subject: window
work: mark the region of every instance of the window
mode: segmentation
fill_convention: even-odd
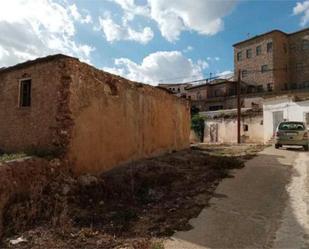
[[[256,47],[256,54],[257,56],[261,54],[262,53],[262,49],[261,45],[260,45]]]
[[[248,126],[249,125],[245,124],[243,126],[243,131],[246,132],[248,131]]]
[[[242,59],[242,52],[238,52],[237,55],[237,61],[241,61]]]
[[[279,130],[305,130],[305,128],[302,122],[281,122],[279,126]]]
[[[242,70],[241,73],[242,78],[243,78],[247,77],[248,73],[248,71],[246,70]]]
[[[273,83],[268,83],[267,86],[267,91],[271,92],[272,90],[273,92]]]
[[[259,92],[263,92],[263,85],[258,85],[257,88],[258,93]]]
[[[230,88],[229,91],[229,96],[232,96],[236,94],[236,92],[234,88]]]
[[[309,88],[309,82],[303,82],[299,84],[299,88]]]
[[[221,105],[217,105],[219,106],[209,106],[209,111],[211,111],[222,110],[223,108],[223,106]]]
[[[303,63],[297,63],[296,66],[296,71],[302,71],[303,67]]]
[[[197,95],[197,100],[201,100],[202,98],[201,94],[198,90]]]
[[[180,88],[178,88],[178,92],[180,92]]]
[[[31,106],[31,79],[26,79],[28,80],[21,80],[20,83],[20,88],[19,103],[20,107],[26,107]]]
[[[219,97],[220,95],[220,89],[216,89],[214,93],[215,95],[215,97]]]
[[[273,48],[273,44],[274,43],[271,42],[267,43],[267,52],[270,53],[272,52]]]
[[[252,56],[252,49],[247,49],[246,52],[246,56],[247,58],[251,58]]]
[[[268,71],[268,65],[262,65],[261,68],[261,72],[264,73]]]
[[[302,45],[302,49],[304,50],[308,50],[309,48],[309,40],[303,40]]]
[[[284,83],[284,90],[288,90],[288,84],[286,83]]]

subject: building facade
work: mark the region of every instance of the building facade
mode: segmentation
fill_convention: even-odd
[[[309,28],[288,34],[278,30],[274,30],[238,43],[234,44],[234,68],[236,76],[241,70],[241,80],[246,83],[255,87],[255,91],[278,91],[296,89],[309,88]]]
[[[187,98],[187,88],[193,85],[189,83],[180,83],[178,84],[158,84],[159,89],[160,88],[163,88],[169,91],[175,95],[179,97]]]
[[[189,146],[190,122],[190,105],[186,99],[178,98],[160,89],[146,85],[129,81],[123,78],[101,71],[74,58],[63,55],[55,55],[23,63],[4,69],[0,71],[0,151],[7,152],[27,152],[31,153],[39,151],[52,154],[56,154],[67,159],[76,174],[87,173],[99,173],[110,169],[122,163],[175,150],[183,149]]]

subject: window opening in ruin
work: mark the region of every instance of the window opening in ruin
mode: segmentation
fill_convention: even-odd
[[[31,79],[27,79],[25,80],[21,80],[20,83],[20,88],[19,103],[20,107],[27,107],[31,106]]]

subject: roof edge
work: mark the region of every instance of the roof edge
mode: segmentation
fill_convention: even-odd
[[[288,35],[288,34],[278,29],[275,29],[261,34],[259,35],[257,35],[248,39],[238,42],[232,45],[234,47],[235,47],[242,44],[255,39],[268,35],[272,33],[278,32],[284,34],[284,35]]]
[[[1,69],[0,70],[0,74],[23,68],[26,67],[39,63],[55,60],[65,58],[74,59],[79,61],[79,59],[74,57],[69,56],[64,54],[56,54],[52,55],[49,55],[44,57],[40,57],[33,60],[29,60],[24,62],[13,65],[14,66],[5,67]]]

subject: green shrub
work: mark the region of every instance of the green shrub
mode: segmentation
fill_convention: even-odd
[[[204,136],[205,121],[203,117],[201,117],[198,113],[191,118],[191,128],[195,133],[200,140],[202,142],[203,142]]]

